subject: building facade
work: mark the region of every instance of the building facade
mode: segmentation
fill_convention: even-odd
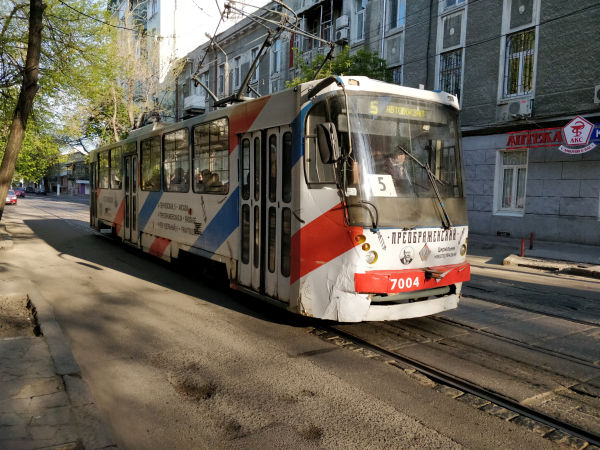
[[[338,46],[349,45],[351,52],[365,47],[386,60],[395,83],[449,92],[458,96],[461,104],[464,160],[471,232],[522,237],[534,232],[538,239],[600,245],[600,63],[600,48],[597,44],[600,28],[600,4],[594,0],[563,1],[551,0],[291,0],[286,3],[296,11],[301,29],[315,38],[288,30],[280,34],[264,55],[251,77],[250,87],[261,96],[285,88],[285,82],[297,75],[295,60],[300,57],[310,59],[330,48],[319,39],[334,41]],[[191,79],[195,73],[221,99],[238,89],[266,35],[265,25],[250,19],[244,19],[217,35],[212,46],[205,44],[187,55],[188,63],[178,82],[179,118],[206,110],[212,103],[205,91]],[[273,3],[258,12],[275,24],[284,12]]]

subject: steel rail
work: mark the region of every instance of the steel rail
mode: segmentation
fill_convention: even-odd
[[[600,370],[600,367],[593,362],[570,355],[530,344],[518,340],[481,329],[476,328],[444,317],[434,317],[430,317],[431,320],[466,330],[471,333],[474,333],[514,345],[523,348],[550,356],[594,369]]]
[[[586,441],[591,445],[600,446],[600,435],[594,433],[534,410],[496,392],[486,389],[471,382],[455,376],[409,357],[400,355],[363,339],[349,332],[343,331],[332,325],[328,327],[319,327],[323,329],[329,328],[330,332],[368,349],[396,360],[417,370],[438,383],[452,387],[466,393],[472,394],[518,414]]]

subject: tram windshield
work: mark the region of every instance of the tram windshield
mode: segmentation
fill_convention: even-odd
[[[334,186],[345,191],[350,219],[353,225],[395,227],[434,226],[467,223],[463,192],[458,127],[458,112],[450,107],[429,101],[392,95],[356,93],[348,92],[348,115],[343,94],[333,95],[316,104],[309,112],[307,124],[305,169],[310,188]],[[320,158],[317,135],[318,123],[332,122],[335,126],[342,157],[337,164],[325,164]]]

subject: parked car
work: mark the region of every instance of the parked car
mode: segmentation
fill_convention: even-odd
[[[12,204],[16,205],[17,203],[17,197],[14,191],[13,190],[9,190],[7,195],[5,204]]]
[[[29,186],[25,188],[25,192],[28,193],[33,193],[31,194],[35,193],[35,189],[33,187]]]
[[[14,190],[16,196],[19,197],[25,197],[25,189],[23,188],[18,187],[13,189],[13,192]]]

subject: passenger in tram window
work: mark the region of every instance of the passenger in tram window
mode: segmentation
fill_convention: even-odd
[[[203,173],[198,170],[195,171],[194,180],[194,191],[197,192],[204,192]]]
[[[401,150],[396,153],[387,155],[384,164],[385,171],[390,174],[394,180],[407,180],[410,184],[410,176],[408,170],[407,157]]]
[[[206,189],[211,192],[220,192],[220,188],[222,185],[219,179],[219,177],[218,173],[212,172],[209,177],[208,182],[205,182]]]

